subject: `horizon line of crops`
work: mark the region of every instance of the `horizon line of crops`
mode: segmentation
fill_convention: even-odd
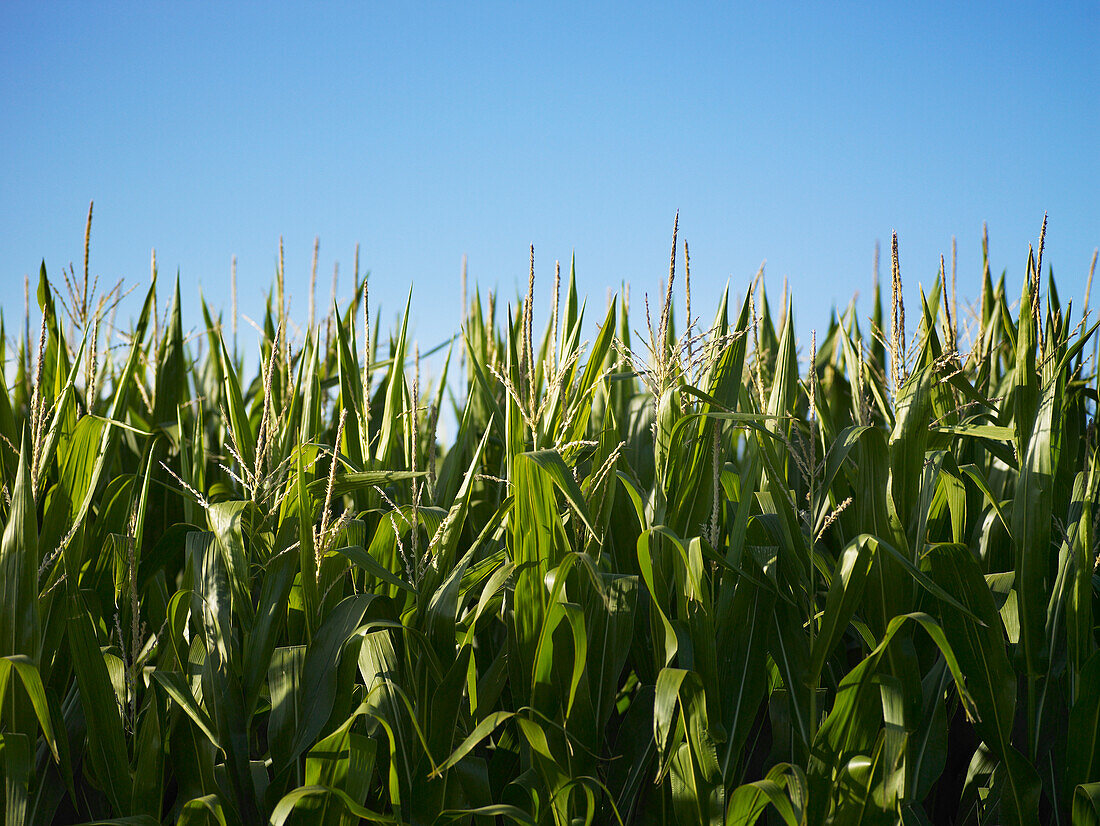
[[[259,361],[250,377],[233,341],[204,301],[197,347],[184,334],[178,279],[161,323],[155,270],[140,313],[117,345],[99,347],[122,288],[100,294],[88,277],[89,211],[83,279],[69,268],[65,298],[41,268],[37,297],[43,320],[35,347],[28,315],[12,356],[0,317],[0,362],[16,366],[0,397],[0,761],[7,823],[699,823],[1100,823],[1100,507],[1095,346],[1086,297],[1079,322],[1042,270],[1045,227],[1027,261],[1018,304],[992,275],[985,240],[979,301],[960,319],[953,259],[917,308],[915,332],[907,335],[896,234],[892,239],[890,301],[876,287],[866,331],[851,306],[834,316],[800,368],[791,295],[774,317],[759,273],[737,306],[724,294],[709,326],[692,316],[688,249],[675,230],[660,310],[633,333],[626,294],[611,299],[590,343],[573,272],[555,274],[546,329],[535,332],[534,249],[526,296],[515,308],[464,290],[462,342],[451,346],[436,382],[421,384],[419,347],[408,340],[409,304],[392,332],[370,317],[366,277],[343,304],[291,337],[281,262],[263,318]],[[676,268],[683,250],[685,328],[676,332]],[[455,438],[441,444],[436,427],[446,405],[457,423]]]

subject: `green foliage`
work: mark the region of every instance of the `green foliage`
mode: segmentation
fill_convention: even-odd
[[[1030,259],[1018,313],[986,269],[964,356],[957,352],[959,313],[937,282],[911,342],[876,337],[885,315],[876,288],[872,337],[851,308],[810,344],[797,339],[791,300],[777,322],[758,283],[734,306],[724,294],[710,327],[674,331],[673,272],[647,342],[631,334],[626,298],[612,300],[591,341],[571,269],[561,306],[556,279],[546,331],[533,333],[534,291],[500,323],[495,297],[475,294],[441,376],[429,386],[408,333],[409,306],[388,338],[369,325],[366,282],[324,322],[293,340],[281,304],[268,301],[257,368],[250,373],[205,303],[201,334],[187,338],[177,282],[163,325],[158,324],[156,279],[122,347],[104,349],[105,304],[84,303],[66,331],[44,268],[40,282],[41,337],[2,347],[18,361],[0,395],[0,658],[0,763],[6,823],[251,823],[798,824],[1100,822],[1100,579],[1096,576],[1100,493],[1096,375],[1086,356],[1095,327],[1076,325]],[[436,428],[443,404],[453,404],[455,434],[442,443]]]

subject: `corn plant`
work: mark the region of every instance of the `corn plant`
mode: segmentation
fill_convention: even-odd
[[[42,324],[0,338],[6,380],[0,383],[0,761],[7,823],[312,823],[963,824],[1100,823],[1100,530],[1094,323],[1062,303],[1039,250],[1028,257],[1018,303],[984,259],[977,303],[960,307],[945,266],[906,327],[897,238],[891,243],[891,300],[875,285],[871,318],[837,311],[825,332],[797,340],[792,296],[773,312],[760,273],[735,300],[726,289],[709,321],[692,315],[689,250],[676,231],[662,293],[639,314],[624,289],[592,326],[571,267],[554,271],[545,329],[537,332],[534,250],[526,294],[510,306],[475,289],[437,375],[429,381],[409,332],[411,298],[393,331],[372,320],[367,279],[355,275],[351,299],[298,330],[287,316],[282,264],[262,316],[257,358],[244,358],[221,313],[202,302],[199,332],[186,337],[178,280],[164,303],[156,266],[139,313],[122,328],[113,324],[121,287],[100,295],[85,271],[65,276],[66,296],[42,266],[36,292]],[[677,328],[678,263],[683,262],[684,318]],[[438,438],[441,417],[455,422],[453,438]]]

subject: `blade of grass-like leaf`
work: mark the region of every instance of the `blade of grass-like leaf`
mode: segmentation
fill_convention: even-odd
[[[515,716],[514,712],[502,711],[497,711],[488,713],[477,725],[474,729],[452,753],[444,762],[439,765],[433,774],[440,775],[450,769],[458,763],[505,721]]]
[[[5,815],[4,823],[13,826],[23,826],[26,817],[32,760],[29,739],[26,735],[14,732],[0,733],[0,765],[4,767]]]
[[[599,537],[590,515],[582,492],[576,480],[565,464],[559,452],[555,450],[540,450],[523,454],[524,457],[538,466],[546,473],[576,512],[590,532],[599,542]]]
[[[234,631],[233,597],[226,555],[216,535],[208,532],[192,531],[186,537],[186,551],[195,574],[193,614],[200,618],[207,654],[201,672],[202,700],[209,710],[225,761],[225,770],[232,799],[231,810],[247,823],[259,817],[259,801],[251,769],[249,735],[240,676],[242,672],[239,638]]]
[[[316,632],[319,619],[317,615],[319,605],[317,559],[315,547],[314,522],[315,504],[309,489],[308,476],[313,472],[308,470],[303,451],[298,451],[296,457],[296,472],[293,477],[294,489],[292,494],[296,508],[298,535],[298,553],[301,584],[307,633],[311,639]]]
[[[515,806],[508,804],[491,804],[479,807],[467,809],[446,809],[440,812],[435,821],[440,824],[449,823],[469,817],[479,818],[484,817],[503,817],[515,823],[523,824],[527,826],[535,826],[536,821],[530,814]]]
[[[154,690],[146,693],[143,704],[138,713],[132,742],[134,771],[133,795],[131,803],[131,812],[158,816],[162,814],[165,791],[166,742],[169,727],[167,723],[169,706],[163,695]]]
[[[297,787],[279,800],[271,814],[269,822],[272,826],[284,826],[301,802],[310,802],[310,798],[321,797],[336,797],[352,815],[371,823],[386,824],[402,824],[400,819],[379,813],[357,803],[345,792],[341,789],[317,785]]]
[[[425,630],[433,644],[434,648],[441,660],[454,656],[454,645],[457,616],[460,608],[460,588],[463,576],[473,555],[469,553],[449,571],[441,584],[429,593],[423,594],[420,603],[423,607]]]
[[[77,419],[76,408],[75,382],[81,368],[82,359],[87,340],[85,335],[78,353],[78,357],[69,370],[66,381],[61,385],[64,349],[60,349],[56,378],[59,384],[48,427],[40,445],[36,445],[38,475],[35,480],[40,483],[45,475],[42,471],[52,463],[59,447],[64,443],[74,427]]]
[[[245,546],[244,529],[242,523],[246,518],[252,503],[241,501],[229,501],[210,505],[206,510],[210,527],[217,538],[217,551],[222,557],[233,596],[233,610],[234,620],[246,634],[251,631],[253,623],[253,606],[251,592],[250,562]]]
[[[1092,782],[1078,785],[1074,790],[1072,806],[1072,820],[1073,826],[1100,826],[1100,782]]]
[[[629,655],[630,645],[637,616],[638,576],[602,574],[601,593],[594,588],[586,593],[585,622],[590,631],[588,663],[587,667],[588,687],[593,703],[593,717],[597,731],[603,732],[612,713],[617,693],[622,681],[622,673]]]
[[[221,345],[221,364],[224,377],[225,391],[229,420],[226,424],[231,430],[233,442],[240,457],[248,469],[255,468],[256,462],[256,442],[243,401],[241,387],[233,361],[223,339]]]
[[[793,306],[789,299],[785,312],[785,321],[775,360],[775,370],[767,404],[767,414],[776,417],[786,417],[791,410],[798,391],[798,371],[795,334],[793,319]],[[778,432],[780,428],[774,427],[772,432]]]
[[[910,562],[908,558],[890,544],[877,537],[862,535],[856,539],[864,539],[872,544],[875,549],[881,548],[902,565],[919,585],[929,593],[956,609],[980,625],[986,624],[982,618],[974,614],[968,606],[963,604],[942,587],[934,578],[930,578]]]
[[[727,608],[721,608],[715,624],[717,631],[718,677],[723,690],[722,708],[727,737],[722,758],[722,774],[727,785],[731,784],[737,762],[744,759],[741,752],[766,691],[766,662],[769,628],[775,597],[772,588],[760,585],[764,575],[757,569],[757,577],[744,576],[739,579]],[[746,557],[745,565],[754,565],[750,557]]]
[[[189,800],[183,805],[176,826],[209,826],[211,821],[220,826],[236,825],[240,820],[233,817],[231,809],[227,809],[219,795],[210,794]]]
[[[671,787],[674,810],[681,822],[687,821],[702,824],[720,824],[724,805],[724,791],[709,719],[705,690],[700,675],[693,671],[687,671],[680,680],[676,681],[681,718],[677,727],[677,734],[683,736],[683,740],[670,757]],[[658,677],[657,694],[661,694],[662,680]],[[655,722],[659,710],[655,704]]]
[[[872,563],[872,547],[865,537],[858,537],[845,548],[838,560],[821,619],[819,632],[813,644],[810,666],[811,681],[816,684],[822,672],[826,659],[847,627],[849,621],[862,597],[863,587]]]
[[[884,800],[883,777],[886,761],[883,751],[884,742],[880,740],[870,755],[856,755],[840,770],[834,793],[836,799],[833,815],[828,822],[840,826],[885,826],[897,822],[896,806],[893,800]]]
[[[969,616],[951,604],[943,607],[944,629],[967,675],[967,683],[974,697],[979,718],[974,724],[977,731],[1002,762],[1006,774],[1007,786],[1004,804],[1008,821],[1023,824],[1037,822],[1040,787],[1037,771],[1012,745],[1011,740],[1016,703],[1016,679],[1007,658],[1001,625],[989,588],[970,552],[963,546],[943,545],[935,548],[929,555],[933,577],[944,589],[955,594],[966,607]]]
[[[615,475],[619,480],[623,488],[627,493],[633,506],[638,519],[639,528],[643,531],[647,530],[650,526],[648,522],[642,491],[638,487],[635,481],[622,471],[616,470]]]
[[[417,593],[416,589],[384,567],[368,552],[360,546],[349,546],[336,549],[336,552],[344,556],[368,573],[389,584],[413,594]]]
[[[341,649],[366,619],[369,614],[386,619],[385,598],[369,594],[360,594],[348,597],[336,606],[317,632],[307,651],[303,669],[303,700],[302,716],[288,759],[293,760],[309,747],[328,719],[336,693],[337,666]]]
[[[157,426],[169,426],[174,420],[178,405],[190,399],[192,395],[189,389],[189,373],[186,357],[182,325],[182,314],[179,278],[177,274],[172,305],[168,323],[158,349],[158,362],[155,376],[153,422]]]
[[[31,478],[29,449],[25,435],[21,444],[17,474],[11,493],[11,504],[0,547],[0,605],[4,606],[0,614],[0,649],[7,654],[24,654],[35,659],[40,656],[41,637],[37,582],[39,561],[38,528]]]
[[[429,548],[432,558],[423,583],[426,590],[431,591],[435,589],[448,570],[455,564],[455,558],[462,532],[465,527],[478,470],[491,432],[492,414],[489,423],[471,458],[469,466],[455,495],[453,502],[439,530],[433,533]]]
[[[554,585],[548,601],[549,608],[537,643],[532,678],[532,698],[540,699],[540,689],[551,690],[557,689],[565,666],[571,673],[566,698],[556,697],[557,702],[564,700],[562,706],[565,717],[568,721],[586,663],[588,643],[583,610],[576,604],[564,602],[562,591],[568,569],[576,557],[568,556],[554,573]],[[566,657],[563,647],[552,643],[557,628],[564,619],[572,632],[572,656]]]
[[[811,714],[811,698],[809,678],[810,648],[808,635],[804,632],[801,618],[802,610],[780,600],[776,602],[771,619],[768,649],[778,669],[787,692],[790,713],[798,741],[797,753],[802,754],[810,745],[816,723]]]
[[[1100,651],[1094,652],[1081,671],[1080,682],[1082,689],[1078,698],[1070,710],[1066,754],[1066,785],[1069,790],[1100,775]]]
[[[907,543],[910,559],[915,560],[921,549],[921,538],[917,532],[922,476],[929,434],[928,424],[931,408],[931,367],[923,367],[909,376],[897,393],[894,423],[888,442],[890,465],[887,502],[888,507],[892,505],[902,533],[895,539],[896,544]]]
[[[1071,527],[1071,546],[1074,557],[1073,578],[1066,604],[1067,641],[1072,669],[1080,673],[1096,645],[1092,633],[1094,613],[1093,602],[1095,591],[1093,576],[1096,543],[1098,539],[1097,511],[1100,511],[1100,453],[1093,453],[1087,477],[1081,472],[1075,481],[1070,513],[1071,519],[1075,508],[1079,508],[1079,518],[1076,525]],[[1078,685],[1085,685],[1078,679]]]
[[[881,692],[875,677],[879,664],[896,635],[907,623],[915,622],[924,628],[943,656],[954,680],[965,708],[970,712],[975,708],[964,677],[962,661],[956,654],[943,629],[931,616],[921,613],[898,615],[891,620],[882,639],[872,652],[843,677],[839,685],[833,707],[819,729],[813,743],[809,767],[810,792],[807,798],[811,823],[824,817],[836,774],[854,758],[869,755],[878,740],[883,721]]]
[[[569,391],[577,403],[578,409],[572,420],[572,427],[564,436],[563,441],[575,441],[585,438],[592,408],[590,401],[592,395],[596,390],[596,383],[602,371],[614,337],[617,306],[613,300],[590,352],[583,372],[578,382],[572,384]]]
[[[1011,538],[1011,524],[1002,509],[1002,505],[989,487],[989,483],[981,469],[973,464],[967,464],[959,467],[960,471],[966,474],[974,481],[979,490],[995,511],[1003,526]]]
[[[294,737],[300,725],[302,698],[301,685],[305,646],[296,645],[277,647],[272,653],[267,678],[271,709],[268,721],[268,733],[269,751],[273,764],[277,769],[291,765],[290,755]]]
[[[381,425],[375,457],[383,467],[393,466],[396,458],[394,452],[400,444],[401,440],[396,430],[400,425],[404,411],[406,393],[404,363],[406,348],[406,338],[412,291],[410,287],[401,323],[398,337],[391,354],[392,360],[383,383],[385,395]]]
[[[348,414],[345,421],[344,444],[335,446],[357,466],[364,466],[364,450],[367,440],[359,429],[366,423],[362,376],[354,346],[349,341],[349,336],[354,334],[345,325],[337,323],[335,327],[334,344],[337,354],[341,406]],[[339,309],[334,304],[333,311],[335,317],[339,318]]]
[[[279,637],[285,630],[284,622],[287,600],[297,573],[294,554],[284,553],[265,565],[256,612],[248,642],[244,650],[244,665],[243,686],[247,713],[251,716],[259,701],[262,684],[267,677],[271,662],[272,653]]]
[[[127,811],[132,793],[132,779],[122,723],[115,693],[94,630],[91,619],[78,596],[74,595],[69,598],[68,644],[82,706],[87,724],[87,756],[105,787],[104,791],[116,813],[122,814]]]
[[[1011,441],[1015,438],[1016,432],[1014,427],[982,424],[962,424],[958,425],[940,425],[932,428],[930,432],[990,440],[1000,442]]]
[[[760,816],[768,806],[772,805],[787,826],[801,826],[796,818],[789,798],[784,794],[781,786],[773,780],[767,778],[739,786],[730,798],[725,821],[726,826],[752,826],[757,823]]]
[[[96,490],[90,486],[98,479],[97,466],[98,453],[105,445],[106,420],[85,416],[76,422],[76,426],[68,435],[67,448],[59,459],[60,473],[44,515],[40,542],[51,552],[59,546],[74,524],[82,522]],[[72,567],[79,568],[84,560],[74,560]]]
[[[346,471],[342,472],[338,471],[332,481],[332,496],[340,496],[372,488],[376,485],[388,485],[397,482],[403,482],[412,478],[422,478],[428,475],[428,471]],[[313,494],[323,494],[329,483],[328,478],[318,478],[309,483],[309,492]]]
[[[57,741],[51,719],[48,701],[38,668],[28,656],[18,654],[0,658],[0,686],[7,686],[13,672],[18,675],[23,688],[30,700],[47,744],[55,760],[60,760]],[[8,689],[0,690],[0,698],[4,697]]]
[[[657,662],[660,667],[666,667],[673,661],[679,646],[676,631],[666,612],[664,593],[665,589],[664,577],[660,575],[661,569],[654,559],[654,554],[650,546],[651,536],[655,535],[651,529],[640,536],[637,545],[637,557],[642,577],[650,594],[653,607],[656,608],[663,634],[663,651],[655,652]]]
[[[170,698],[177,704],[208,738],[215,747],[220,748],[218,737],[214,730],[214,725],[208,714],[197,702],[183,675],[175,672],[170,672],[159,669],[152,672],[153,679],[163,687]]]
[[[822,491],[827,491],[833,486],[833,482],[840,469],[859,443],[863,435],[871,430],[871,426],[851,426],[840,432],[829,449],[826,458],[824,475],[817,488]]]

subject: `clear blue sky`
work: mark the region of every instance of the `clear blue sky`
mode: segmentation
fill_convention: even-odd
[[[740,294],[763,258],[776,302],[786,274],[794,289],[800,334],[825,325],[829,307],[861,290],[868,315],[873,245],[898,230],[906,290],[930,283],[953,234],[959,237],[959,293],[973,297],[980,272],[980,226],[988,220],[994,270],[1006,268],[1015,294],[1045,210],[1051,214],[1046,249],[1063,295],[1080,307],[1091,252],[1100,241],[1100,12],[1096,3],[749,4],[405,3],[370,4],[28,3],[7,1],[0,8],[0,299],[11,328],[22,313],[23,274],[80,263],[87,201],[95,199],[91,269],[106,281],[145,282],[154,246],[163,276],[181,272],[192,325],[199,284],[211,303],[228,309],[230,258],[238,255],[242,312],[258,317],[283,235],[294,314],[304,321],[313,237],[321,236],[319,303],[326,304],[333,263],[339,261],[345,296],[356,242],[388,322],[412,283],[415,330],[425,348],[458,327],[461,256],[468,254],[471,280],[511,295],[526,284],[529,243],[536,246],[538,287],[548,296],[555,261],[576,253],[580,286],[602,312],[607,287],[631,280],[636,309],[642,292],[658,293],[665,274],[674,212],[692,249],[693,297],[709,313],[727,278]]]

